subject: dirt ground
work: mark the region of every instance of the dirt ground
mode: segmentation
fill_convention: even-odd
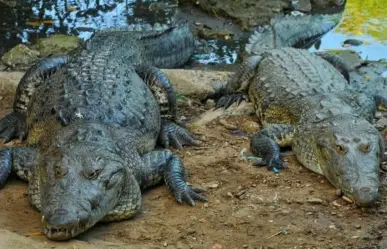
[[[382,171],[381,199],[373,208],[361,209],[337,196],[335,190],[324,177],[314,174],[300,165],[291,153],[286,158],[289,169],[281,171],[278,176],[266,169],[252,166],[240,156],[241,149],[249,147],[248,136],[232,133],[230,128],[245,129],[258,121],[254,116],[246,115],[219,117],[206,124],[192,129],[203,141],[201,147],[188,147],[175,153],[180,155],[189,171],[189,183],[208,190],[209,203],[199,203],[194,207],[178,204],[164,185],[145,192],[143,196],[143,205],[141,213],[132,220],[106,224],[99,224],[81,236],[67,242],[53,242],[40,235],[40,214],[31,207],[27,199],[27,184],[16,178],[12,178],[0,192],[0,249],[33,248],[141,248],[148,249],[165,248],[169,249],[178,248],[229,249],[252,248],[387,248],[387,222],[385,218],[387,211],[386,175]],[[9,110],[15,85],[22,74],[14,72],[0,75],[1,95],[1,116]],[[182,100],[180,106],[180,115],[187,118],[196,117],[205,112],[208,106],[197,101]],[[180,81],[176,75],[175,81]]]

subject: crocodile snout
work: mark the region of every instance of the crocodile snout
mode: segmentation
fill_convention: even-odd
[[[82,214],[78,212],[72,212],[68,210],[62,208],[58,208],[42,216],[42,221],[44,229],[44,232],[49,239],[56,240],[65,240],[75,236],[81,232],[88,228],[89,225],[87,219],[87,213]]]
[[[371,205],[378,199],[379,195],[379,193],[378,188],[366,186],[362,186],[364,187],[361,187],[354,189],[353,194],[353,199],[356,204],[362,207],[370,206]]]

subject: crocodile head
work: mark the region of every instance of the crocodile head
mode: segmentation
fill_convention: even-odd
[[[81,144],[71,144],[70,146],[56,147],[48,151],[39,158],[37,180],[40,185],[40,193],[42,220],[44,232],[49,239],[56,240],[64,240],[69,239],[85,231],[94,225],[104,217],[108,212],[113,210],[119,200],[127,174],[123,160],[111,150],[92,144],[83,143]]]
[[[312,129],[302,135],[302,143],[310,143],[304,147],[304,152],[300,146],[297,150],[307,155],[303,158],[304,164],[309,168],[314,168],[314,171],[323,174],[336,188],[340,189],[343,194],[353,200],[359,206],[368,206],[374,203],[378,199],[379,191],[379,168],[384,152],[383,141],[379,133],[367,120],[345,116],[339,117],[319,125],[318,129]],[[301,141],[296,142],[298,145]]]

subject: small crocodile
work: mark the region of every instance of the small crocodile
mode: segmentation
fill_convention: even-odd
[[[264,128],[251,139],[250,145],[252,153],[264,159],[256,165],[266,165],[270,168],[274,169],[286,167],[280,157],[280,146],[291,146],[299,161],[306,167],[316,173],[323,175],[330,181],[332,185],[341,190],[343,194],[350,198],[359,206],[370,206],[378,199],[379,191],[379,168],[384,152],[384,143],[378,131],[372,124],[376,109],[385,110],[387,103],[387,99],[381,94],[386,92],[384,85],[360,88],[349,84],[348,66],[337,56],[324,53],[315,54],[303,49],[288,47],[271,43],[262,50],[263,46],[246,46],[250,55],[241,68],[221,92],[222,96],[217,102],[217,106],[227,108],[233,103],[244,99],[252,101],[258,117]],[[262,29],[256,32],[253,39],[261,44],[267,43],[267,29]]]
[[[193,48],[193,37],[186,22],[179,22],[166,29],[158,31],[146,31],[111,30],[98,32],[81,47],[72,52],[69,56],[62,56],[45,58],[28,70],[19,83],[14,103],[14,111],[0,120],[0,136],[7,141],[17,137],[26,138],[26,147],[8,147],[0,150],[0,184],[3,185],[13,169],[21,179],[28,180],[28,194],[31,204],[41,212],[43,231],[48,238],[54,240],[66,240],[86,231],[98,222],[106,222],[127,219],[137,214],[141,206],[141,190],[164,181],[178,202],[194,206],[196,201],[207,201],[206,197],[200,194],[203,190],[191,187],[186,184],[186,175],[182,160],[167,149],[154,149],[158,143],[168,148],[170,144],[180,149],[184,145],[197,145],[198,143],[187,130],[173,122],[175,118],[176,95],[167,77],[155,67],[175,67],[187,61]],[[164,116],[157,103],[163,99],[171,105]]]

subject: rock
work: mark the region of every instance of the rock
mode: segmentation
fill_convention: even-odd
[[[357,229],[361,229],[361,225],[360,224],[356,224],[358,225],[355,225],[356,230]]]
[[[308,12],[310,12],[312,10],[312,6],[310,0],[293,0],[292,2],[292,6],[295,11]]]
[[[0,116],[2,116],[10,111],[11,111],[13,103],[14,96],[16,89],[17,86],[24,73],[20,72],[0,72],[0,99],[1,97],[0,106]]]
[[[251,134],[256,133],[259,129],[260,128],[259,124],[253,121],[247,120],[240,125],[240,130],[247,133]]]
[[[213,184],[209,184],[208,187],[212,189],[214,189],[218,187],[220,185],[217,183],[211,183]]]
[[[342,45],[343,47],[354,46],[359,46],[363,44],[363,41],[356,39],[348,39],[344,41]]]
[[[21,66],[22,67],[28,67],[34,63],[39,59],[39,52],[31,49],[27,47],[27,46],[23,44],[19,44],[14,47],[9,51],[3,55],[2,59],[1,59],[4,64],[11,67]]]
[[[16,7],[17,5],[17,0],[0,0],[0,3],[2,3],[9,7]]]
[[[313,204],[322,204],[323,202],[323,200],[318,198],[313,197],[309,197],[308,199],[307,197],[307,202]]]
[[[196,98],[202,100],[206,99],[210,95],[214,95],[215,91],[212,85],[214,81],[227,82],[233,73],[229,72],[211,71],[196,70],[174,69],[163,69],[162,71],[166,74],[175,88],[178,93],[189,97]]]
[[[218,118],[223,116],[236,115],[250,115],[255,113],[255,111],[252,103],[243,101],[238,106],[235,104],[231,105],[228,109],[225,110],[224,108],[214,109],[209,110],[203,113],[190,124],[190,125],[195,126],[203,126]]]
[[[345,196],[342,196],[342,199],[347,202],[352,204],[353,203],[353,199],[352,201],[349,197]]]
[[[235,125],[231,124],[225,120],[224,119],[220,119],[219,122],[221,124],[227,129],[232,130],[236,130],[237,128]]]
[[[211,109],[215,107],[216,105],[215,101],[213,99],[209,99],[207,100],[205,105],[206,109]]]
[[[67,54],[67,53],[81,45],[81,39],[75,36],[73,36],[58,34],[59,35],[54,35],[50,36],[47,38],[39,39],[37,42],[36,46],[40,53],[42,57],[45,57],[51,55]]]

